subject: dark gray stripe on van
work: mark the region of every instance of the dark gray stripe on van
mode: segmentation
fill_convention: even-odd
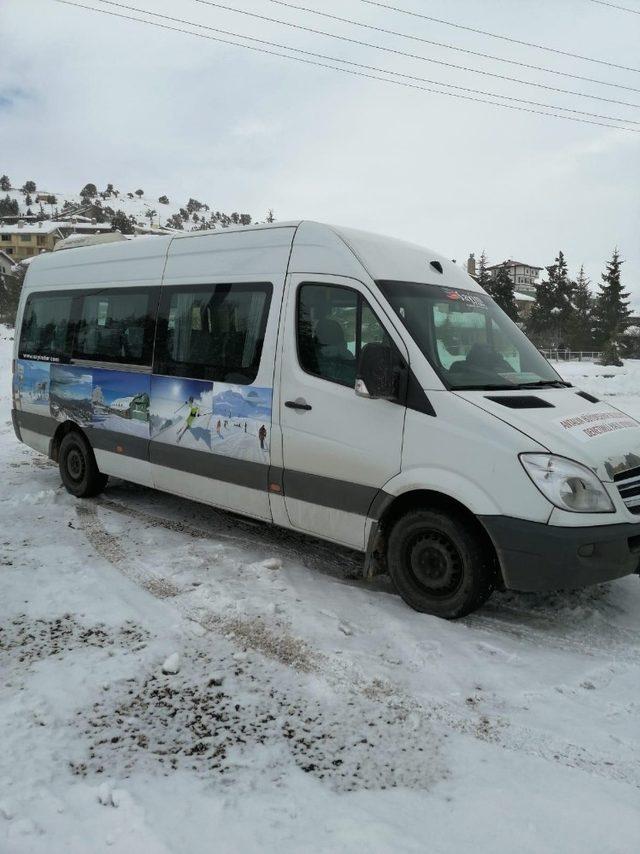
[[[245,487],[266,491],[268,487],[268,474],[269,466],[265,464],[228,457],[213,453],[209,453],[152,441],[150,445],[150,461],[154,464],[202,476]]]
[[[92,446],[96,450],[106,451],[139,460],[148,460],[148,439],[123,433],[87,427],[84,430]]]
[[[94,449],[106,451],[141,460],[148,460],[157,465],[261,491],[268,491],[270,483],[281,486],[284,496],[375,519],[380,517],[392,499],[389,494],[374,487],[361,485],[322,476],[219,455],[148,440],[122,433],[85,427],[84,431]],[[49,437],[53,436],[60,423],[52,417],[19,411],[15,411],[15,417],[20,427]]]
[[[59,424],[54,418],[49,415],[43,415],[17,410],[13,410],[19,426],[23,429],[28,430],[50,437],[54,435],[56,429]]]
[[[379,490],[374,487],[364,486],[335,479],[294,470],[285,469],[283,473],[284,493],[285,497],[289,497],[356,514],[366,516]]]

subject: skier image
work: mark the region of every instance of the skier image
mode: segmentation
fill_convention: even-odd
[[[216,432],[219,437],[222,438],[221,427],[222,427],[220,418],[218,420],[216,426]]]
[[[265,450],[265,442],[267,435],[267,430],[264,424],[259,428],[258,436],[260,443],[261,450]]]
[[[194,422],[201,414],[207,414],[200,412],[200,408],[194,401],[194,399],[191,395],[188,400],[178,409],[181,409],[188,405],[189,409],[184,426],[177,432],[177,443],[181,440],[187,430],[191,429]]]

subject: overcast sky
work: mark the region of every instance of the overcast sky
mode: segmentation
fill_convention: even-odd
[[[17,185],[30,178],[51,191],[77,190],[88,181],[130,190],[142,187],[147,194],[182,202],[193,196],[221,210],[248,212],[260,220],[271,207],[279,219],[310,218],[383,232],[419,242],[460,261],[484,248],[492,263],[509,257],[542,266],[552,263],[559,248],[564,251],[573,274],[582,262],[595,285],[615,244],[625,259],[625,282],[640,307],[639,134],[509,110],[361,78],[43,0],[0,0],[0,167]],[[295,4],[463,48],[632,87],[636,92],[518,67],[333,21],[264,0],[226,0],[230,6],[430,58],[640,105],[640,72],[624,71],[505,42],[369,5],[361,0],[290,0]],[[640,69],[640,16],[581,0],[381,0],[392,5],[477,28]],[[640,122],[640,109],[508,82],[269,23],[190,0],[120,0],[130,6],[414,76]],[[77,1],[123,14],[134,14],[94,0]],[[620,4],[640,9],[639,0]]]

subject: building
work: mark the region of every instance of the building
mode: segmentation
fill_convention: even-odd
[[[14,264],[45,251],[52,251],[58,241],[72,234],[90,235],[107,233],[111,231],[111,223],[100,223],[72,218],[68,220],[43,220],[35,222],[21,219],[14,223],[0,222],[0,250],[12,258]]]
[[[491,277],[495,278],[499,269],[506,266],[510,277],[514,284],[514,296],[520,319],[525,320],[530,314],[535,301],[537,278],[539,273],[542,268],[509,260],[486,268]],[[472,252],[467,261],[466,268],[469,275],[477,281],[477,262]]]
[[[56,243],[63,236],[56,224],[49,221],[43,221],[36,223],[26,223],[21,220],[14,224],[8,224],[0,223],[0,250],[8,255],[13,259],[13,263],[18,263],[23,260],[44,251],[51,251]]]
[[[487,267],[487,271],[491,276],[495,277],[501,268],[506,268],[513,283],[516,290],[522,293],[535,297],[536,287],[539,283],[538,278],[540,271],[544,268],[533,265],[509,259],[499,264]]]

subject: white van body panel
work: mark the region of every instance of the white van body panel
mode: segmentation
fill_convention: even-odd
[[[245,280],[254,281],[269,281],[274,277],[282,281],[286,272],[296,226],[250,228],[248,235],[245,231],[224,229],[214,232],[198,232],[177,236],[173,240],[168,252],[163,281],[166,285],[209,283],[218,281],[233,282]]]
[[[454,393],[477,407],[509,423],[524,434],[536,437],[537,441],[552,453],[574,459],[594,470],[602,481],[611,481],[616,467],[620,465],[618,459],[622,453],[635,454],[640,460],[640,422],[604,401],[595,404],[580,397],[576,388],[545,388],[525,392],[550,404],[547,408],[513,409],[507,408],[496,401],[513,393],[508,392],[462,391]],[[619,413],[621,418],[632,425],[587,437],[579,424],[572,426],[575,420],[586,416],[596,426],[599,418],[611,413]],[[582,514],[567,514],[574,516]]]
[[[43,253],[31,262],[24,284],[25,294],[39,290],[54,290],[62,288],[94,287],[105,286],[114,287],[160,285],[167,253],[172,238],[168,236],[147,236],[128,241],[78,248],[55,253]]]
[[[451,393],[443,392],[438,394],[432,393],[430,398],[437,413],[436,417],[430,418],[409,409],[406,416],[401,474],[385,485],[385,492],[397,495],[414,490],[425,489],[436,491],[455,499],[477,515],[504,515],[543,522],[548,520],[552,507],[528,478],[518,460],[518,453],[545,451],[541,445],[519,434],[508,425],[477,411]]]
[[[304,284],[327,284],[346,287],[360,293],[383,323],[385,314],[374,292],[362,283],[345,277],[303,273],[289,276],[282,326],[279,386],[280,413],[284,466],[284,502],[292,526],[321,536],[329,533],[331,539],[362,549],[365,544],[365,524],[370,506],[376,494],[392,476],[400,471],[405,408],[389,401],[366,399],[355,395],[353,388],[331,382],[305,372],[298,359],[296,323],[298,286]],[[303,400],[313,407],[307,412],[287,408],[286,401]],[[407,354],[402,339],[391,333],[405,359]],[[300,475],[314,488],[305,490]],[[325,503],[313,498],[327,493]],[[329,506],[337,494],[339,506]]]

